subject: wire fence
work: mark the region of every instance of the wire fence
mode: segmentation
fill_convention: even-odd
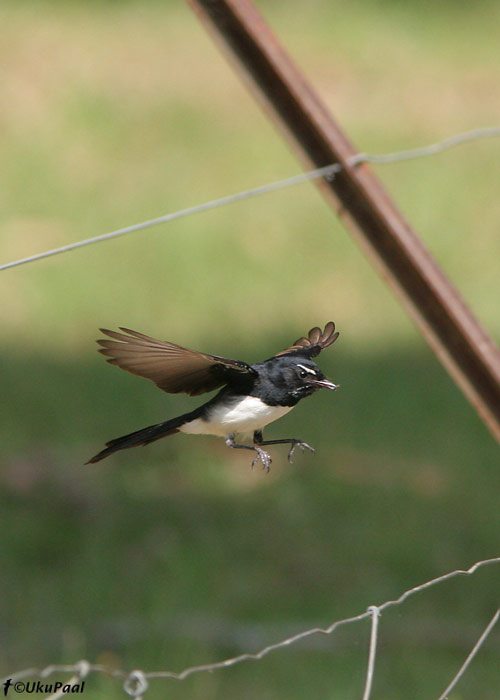
[[[106,233],[0,265],[0,271],[12,268],[109,240],[188,216],[211,210],[237,202],[273,192],[324,177],[331,180],[342,170],[342,165],[335,163],[291,177],[270,183],[183,209]],[[355,167],[367,162],[380,165],[401,162],[434,155],[459,145],[489,138],[500,137],[500,126],[492,126],[459,133],[423,147],[383,154],[358,153],[347,160],[347,166]]]
[[[371,629],[365,683],[362,700],[370,700],[373,686],[379,637],[380,619],[383,612],[392,607],[402,605],[408,598],[456,577],[473,575],[479,568],[500,564],[500,557],[477,561],[470,568],[463,570],[459,569],[433,579],[408,590],[395,599],[387,601],[379,605],[372,605],[363,613],[333,622],[325,628],[314,627],[267,646],[256,652],[249,652],[217,662],[188,667],[181,671],[145,671],[137,669],[128,672],[83,660],[71,665],[51,665],[41,669],[29,668],[15,673],[0,680],[6,696],[12,686],[17,694],[29,689],[27,679],[35,677],[43,681],[55,675],[72,674],[70,678],[64,681],[55,681],[40,683],[41,692],[50,693],[45,700],[56,700],[63,697],[78,685],[80,690],[90,674],[104,674],[121,681],[124,692],[137,700],[142,700],[148,691],[151,680],[157,679],[182,681],[195,674],[219,671],[247,661],[259,661],[276,650],[289,647],[309,637],[317,635],[331,635],[340,627],[371,619]],[[459,668],[437,700],[446,700],[449,694],[456,686],[467,670],[500,618],[500,606],[495,612]]]
[[[121,681],[125,694],[140,700],[146,695],[151,680],[164,679],[182,681],[195,674],[219,671],[250,660],[259,661],[276,650],[289,647],[306,638],[317,635],[331,635],[340,627],[370,620],[371,628],[365,683],[362,700],[370,700],[376,664],[381,614],[389,608],[403,604],[409,597],[458,576],[472,575],[481,567],[500,563],[500,557],[479,561],[466,570],[456,570],[407,590],[396,599],[377,605],[372,605],[364,612],[356,616],[335,621],[325,628],[314,627],[267,646],[256,652],[249,652],[214,663],[192,666],[180,671],[145,671],[137,669],[130,671],[115,669],[83,660],[71,665],[51,665],[44,668],[27,668],[0,680],[6,697],[11,686],[18,693],[30,690],[27,679],[36,678],[42,681],[63,674],[73,674],[65,681],[53,681],[41,683],[36,692],[48,693],[47,700],[56,700],[63,697],[78,685],[82,688],[88,676],[92,674],[104,674]],[[0,271],[50,257],[178,219],[324,177],[332,180],[342,168],[341,164],[335,163],[295,176],[180,210],[146,221],[7,263],[0,265]],[[367,162],[379,165],[400,162],[433,155],[459,145],[488,138],[500,137],[500,126],[493,126],[460,133],[421,148],[383,154],[359,153],[349,159],[347,166],[354,167]],[[445,700],[463,676],[500,618],[500,606],[484,629],[462,664],[437,700]]]

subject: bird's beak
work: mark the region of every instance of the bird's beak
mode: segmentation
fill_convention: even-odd
[[[310,382],[311,383],[319,388],[326,388],[332,390],[336,390],[341,385],[337,385],[325,378],[326,379],[311,379]]]

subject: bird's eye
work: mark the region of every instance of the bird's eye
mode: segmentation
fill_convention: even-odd
[[[299,375],[301,378],[305,378],[307,376],[307,372],[305,370],[301,370],[299,373]]]

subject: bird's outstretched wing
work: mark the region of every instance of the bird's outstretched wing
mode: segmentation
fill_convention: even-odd
[[[339,335],[339,332],[335,332],[335,323],[331,321],[326,324],[324,331],[317,327],[312,328],[309,332],[307,337],[302,337],[295,341],[292,346],[276,354],[278,356],[294,353],[310,358],[316,357],[321,351],[335,342]]]
[[[184,393],[196,395],[211,391],[222,386],[230,381],[245,374],[249,376],[256,373],[249,365],[241,361],[216,356],[191,350],[166,341],[160,341],[135,331],[120,327],[121,333],[105,329],[99,329],[113,340],[99,339],[98,344],[102,346],[98,351],[109,358],[108,362],[132,373],[151,380],[161,389],[169,393]]]

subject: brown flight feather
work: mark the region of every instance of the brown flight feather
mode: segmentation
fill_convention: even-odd
[[[323,350],[335,342],[339,335],[339,332],[335,332],[335,323],[331,321],[326,324],[324,331],[317,327],[312,328],[309,332],[307,337],[302,337],[295,341],[292,346],[276,354],[276,356],[292,353],[296,353],[311,358],[317,356]]]
[[[232,375],[253,374],[254,372],[249,365],[243,362],[195,351],[167,341],[161,341],[130,329],[120,328],[122,333],[105,329],[99,329],[106,335],[115,340],[101,339],[97,341],[101,347],[99,352],[108,357],[108,362],[132,373],[151,380],[161,389],[169,393],[177,393],[184,392],[191,395],[196,395],[211,391],[224,385]]]

